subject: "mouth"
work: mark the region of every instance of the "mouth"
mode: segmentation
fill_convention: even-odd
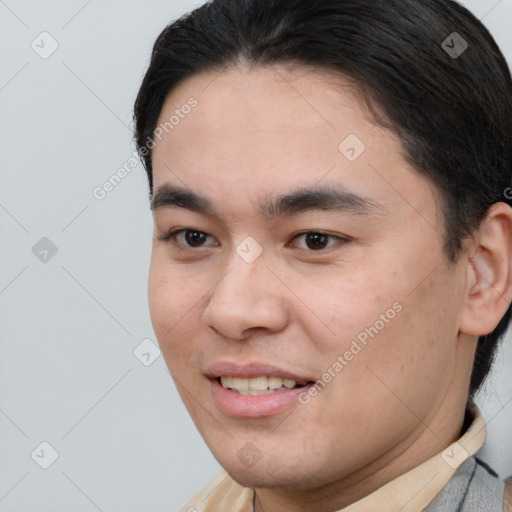
[[[239,364],[232,361],[219,361],[208,368],[204,375],[209,379],[212,402],[218,410],[226,416],[233,418],[262,418],[289,411],[300,403],[301,394],[307,392],[317,381],[310,375],[297,373],[269,364],[254,362]]]
[[[216,380],[223,388],[238,394],[248,396],[259,396],[277,393],[281,393],[293,389],[297,389],[305,387],[314,382],[312,381],[306,381],[298,382],[294,380],[275,376],[260,376],[248,378],[229,376],[219,376]]]

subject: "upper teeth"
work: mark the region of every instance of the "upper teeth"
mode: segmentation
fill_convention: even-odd
[[[296,382],[293,380],[270,376],[263,376],[247,379],[228,376],[221,376],[221,383],[224,388],[233,389],[239,391],[255,391],[276,390],[283,386],[290,389],[296,386]]]

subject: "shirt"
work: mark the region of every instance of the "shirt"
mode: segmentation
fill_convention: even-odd
[[[467,412],[471,420],[469,427],[458,440],[449,445],[446,449],[386,484],[372,493],[337,512],[366,512],[370,510],[378,510],[382,512],[418,512],[425,509],[443,489],[461,466],[467,461],[469,462],[461,469],[475,468],[469,464],[475,460],[468,461],[484,444],[486,437],[486,423],[480,410],[474,402],[470,401],[467,406]],[[229,476],[224,470],[181,508],[179,512],[253,512],[254,489],[242,487]]]

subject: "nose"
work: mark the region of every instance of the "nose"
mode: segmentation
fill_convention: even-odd
[[[286,297],[286,288],[267,266],[263,254],[254,262],[248,263],[235,253],[228,270],[213,289],[211,296],[202,316],[205,325],[213,329],[222,337],[241,341],[250,336],[253,331],[262,330],[270,332],[278,332],[284,329],[287,324],[289,317],[288,303]]]

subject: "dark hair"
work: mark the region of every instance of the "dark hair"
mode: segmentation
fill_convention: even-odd
[[[485,217],[491,204],[502,201],[512,206],[511,195],[506,193],[512,183],[512,80],[505,58],[491,35],[478,19],[456,1],[447,0],[212,0],[168,25],[155,40],[149,67],[142,82],[134,107],[135,141],[148,175],[151,197],[153,192],[151,149],[146,146],[151,139],[167,95],[182,81],[200,72],[219,70],[243,62],[262,66],[283,63],[296,64],[339,73],[358,85],[361,97],[378,123],[394,131],[401,139],[405,157],[419,174],[426,176],[438,189],[444,221],[444,251],[449,261],[455,264],[461,252],[463,239],[471,235]],[[496,347],[506,331],[511,318],[511,306],[493,332],[479,338],[470,384],[469,399],[480,388],[494,362]]]

